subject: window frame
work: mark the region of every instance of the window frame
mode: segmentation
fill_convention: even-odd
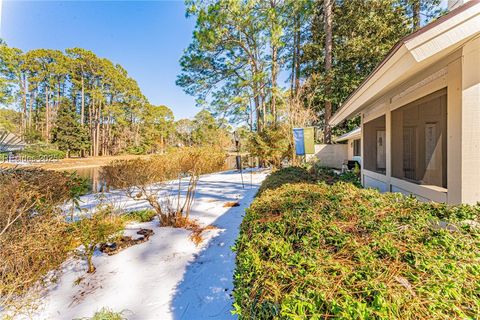
[[[353,147],[353,156],[356,157],[361,156],[361,139],[354,139],[352,143]]]

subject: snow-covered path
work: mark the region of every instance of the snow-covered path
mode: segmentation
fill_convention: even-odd
[[[104,307],[114,311],[124,311],[124,315],[129,319],[229,319],[234,318],[230,313],[232,301],[230,294],[233,288],[232,278],[235,265],[234,254],[230,249],[238,235],[239,228],[245,209],[251,203],[259,185],[266,175],[262,173],[244,174],[245,188],[242,188],[241,175],[233,171],[202,176],[198,185],[196,197],[191,216],[203,225],[215,225],[218,229],[205,232],[203,245],[197,248],[189,239],[190,232],[183,229],[159,228],[156,221],[129,226],[127,233],[133,234],[140,227],[153,229],[155,233],[147,242],[131,247],[113,256],[99,254],[93,258],[98,271],[91,275],[85,275],[86,266],[84,262],[72,259],[65,264],[62,276],[43,297],[41,310],[36,314],[35,319],[72,319],[92,316],[95,312]],[[140,208],[140,204],[129,201],[116,191],[114,197],[116,202],[127,208]],[[96,201],[90,195],[84,198],[86,208]],[[238,201],[241,205],[237,207],[224,207],[225,202]],[[84,277],[79,284],[74,284],[80,277]],[[252,188],[250,183],[252,177]]]

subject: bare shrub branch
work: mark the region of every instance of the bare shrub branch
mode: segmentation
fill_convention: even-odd
[[[221,170],[225,163],[226,155],[223,151],[210,147],[189,147],[176,150],[167,154],[152,157],[148,159],[124,160],[116,161],[109,165],[104,167],[102,171],[107,184],[114,188],[123,189],[130,198],[139,201],[146,200],[157,213],[161,226],[183,227],[189,218],[190,210],[194,200],[196,189],[200,175]],[[186,195],[182,198],[182,182],[187,179]],[[173,181],[178,181],[178,186],[176,192],[176,202],[170,197],[175,194]]]
[[[67,228],[67,224],[59,206],[78,197],[83,182],[75,176],[58,172],[42,170],[2,169],[0,173],[0,262],[0,306],[4,307],[9,306],[14,302],[15,298],[21,295],[34,284],[40,280],[49,271],[57,268],[65,259],[68,253],[72,249],[73,239]]]

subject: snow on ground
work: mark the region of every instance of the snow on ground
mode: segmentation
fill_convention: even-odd
[[[240,173],[231,171],[202,176],[197,188],[196,199],[190,215],[203,225],[215,225],[218,229],[204,232],[205,241],[200,247],[196,247],[189,238],[190,232],[184,229],[160,228],[157,221],[128,225],[127,234],[133,234],[138,228],[151,228],[155,233],[149,241],[131,247],[113,256],[97,253],[93,261],[98,270],[92,275],[85,274],[86,264],[82,261],[71,259],[64,264],[64,270],[58,281],[50,287],[42,300],[42,306],[34,319],[72,319],[92,316],[95,312],[105,307],[114,311],[124,311],[124,315],[129,319],[153,320],[174,319],[231,319],[232,300],[231,295],[233,287],[232,279],[235,266],[234,253],[230,250],[237,237],[244,212],[251,202],[261,182],[265,177],[265,173],[244,173],[245,188],[243,188]],[[110,200],[114,200],[116,204],[130,210],[148,206],[144,203],[135,202],[123,196],[121,192],[116,191],[106,196]],[[97,196],[89,195],[83,198],[85,208],[90,208],[98,202]],[[228,208],[222,206],[228,201],[239,201],[240,206]]]

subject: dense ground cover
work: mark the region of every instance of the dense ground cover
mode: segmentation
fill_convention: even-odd
[[[448,207],[442,204],[422,203],[399,194],[381,194],[374,190],[360,189],[349,183],[340,182],[330,185],[322,182],[317,184],[308,183],[288,184],[272,189],[267,186],[247,211],[236,246],[237,266],[235,277],[235,311],[242,318],[270,319],[275,318],[294,319],[305,318],[408,319],[418,318],[441,319],[453,318],[474,319],[480,315],[480,208],[476,206]],[[264,186],[272,185],[268,177]]]
[[[258,196],[266,190],[278,188],[287,183],[298,183],[302,182],[306,183],[310,182],[314,183],[314,179],[307,169],[300,167],[289,167],[276,171],[270,174],[263,182],[258,192]]]
[[[56,149],[53,145],[45,144],[38,144],[36,145],[31,145],[27,146],[23,151],[18,152],[18,155],[25,158],[29,158],[37,160],[44,158],[51,159],[55,159],[59,160],[65,158],[66,153],[60,150]]]
[[[281,169],[273,172],[265,179],[260,188],[258,194],[259,195],[266,190],[275,189],[282,186],[287,183],[291,184],[296,183],[315,183],[321,181],[329,184],[333,184],[340,181],[352,183],[356,186],[361,186],[358,175],[354,172],[347,172],[336,175],[333,169],[320,166],[319,163],[310,163],[303,167],[294,166]]]

